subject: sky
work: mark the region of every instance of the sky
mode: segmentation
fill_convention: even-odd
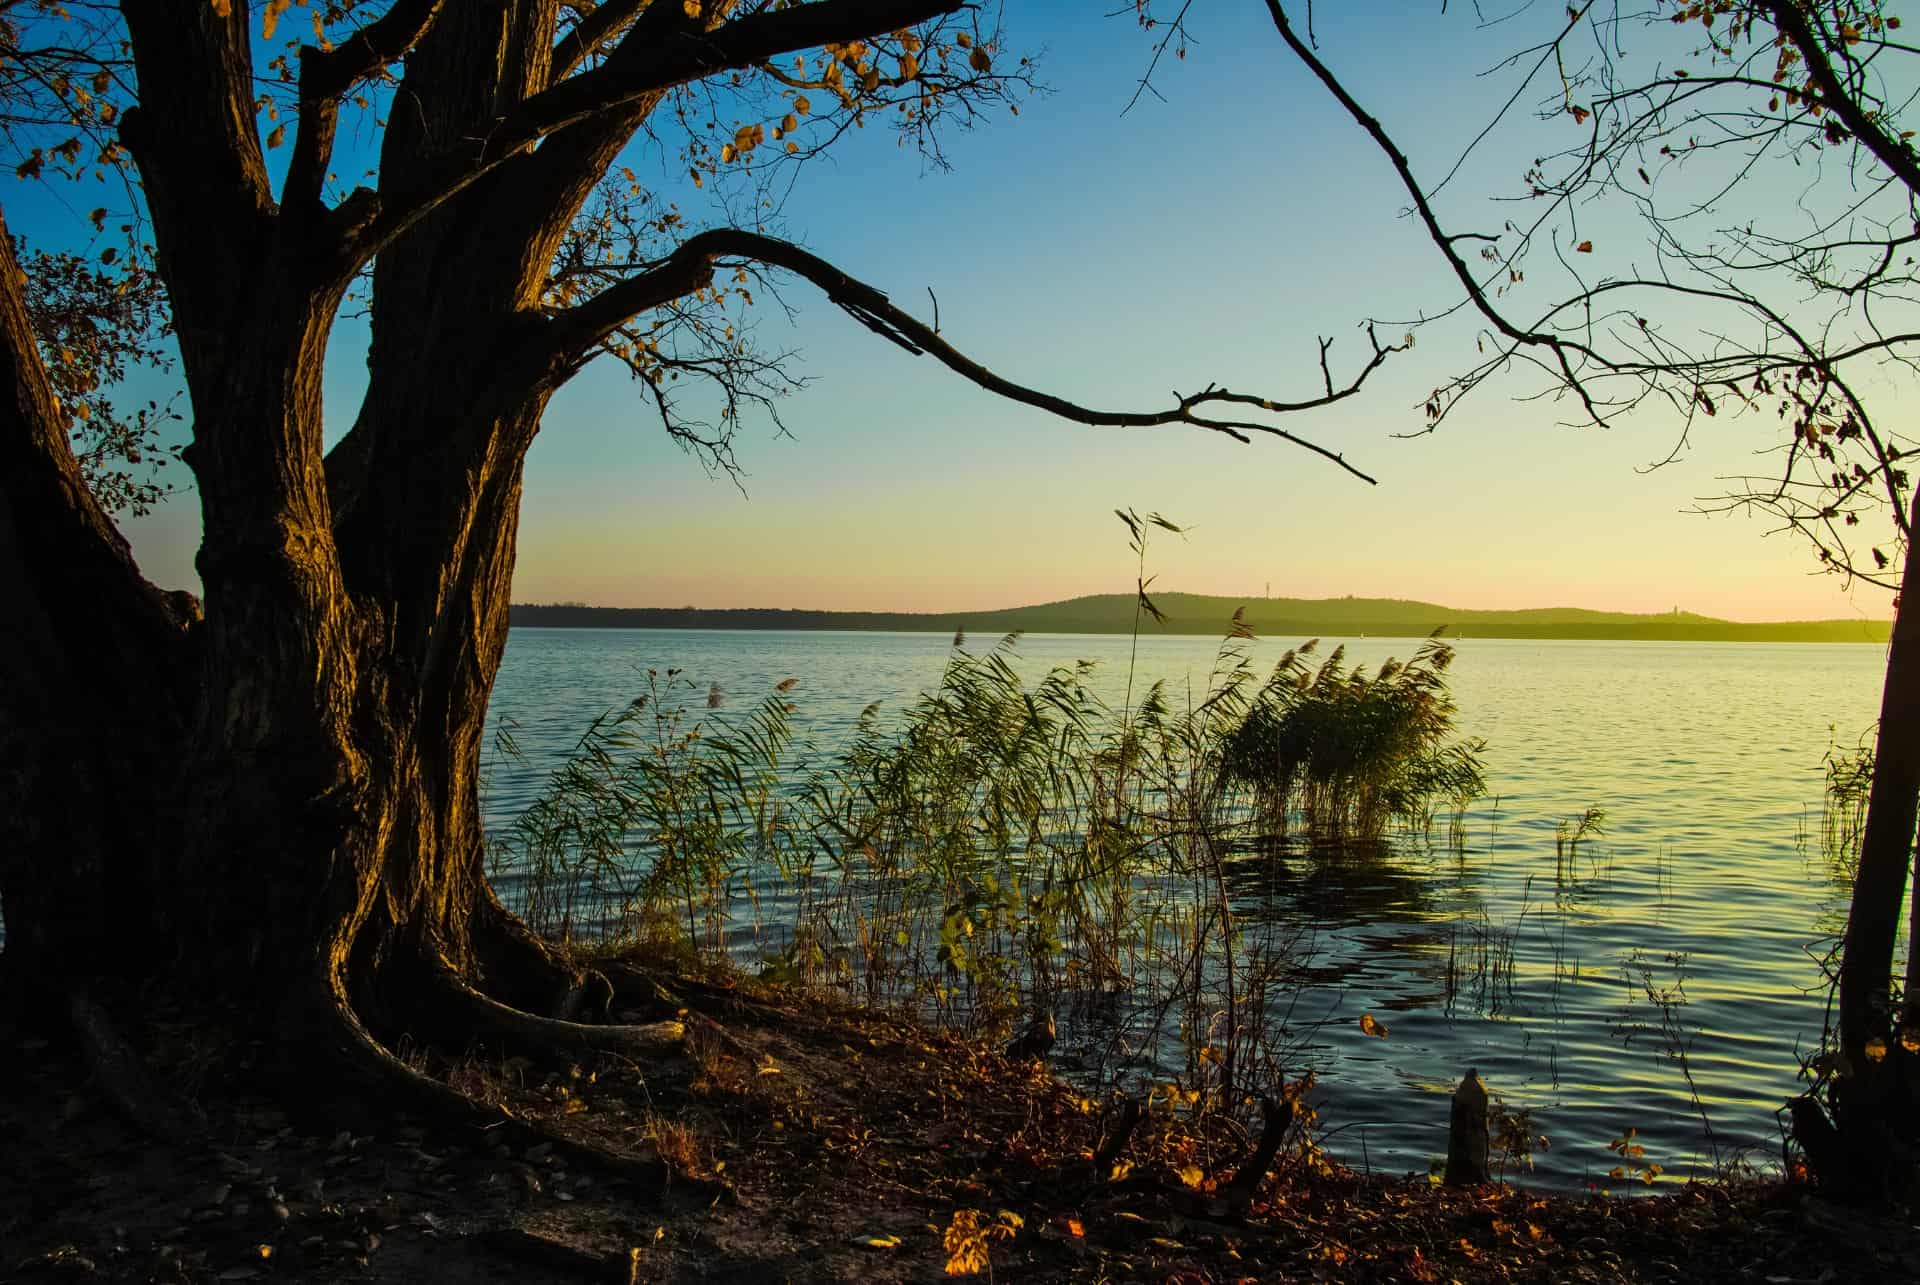
[[[1702,422],[1673,463],[1674,421],[1647,413],[1600,428],[1565,427],[1571,407],[1515,399],[1539,387],[1521,375],[1481,390],[1434,434],[1414,437],[1428,390],[1474,360],[1474,327],[1436,323],[1346,403],[1286,420],[1283,427],[1339,450],[1379,481],[1373,487],[1282,441],[1240,444],[1190,428],[1090,429],[994,398],[932,362],[887,345],[797,281],[756,318],[761,343],[796,350],[809,386],[781,407],[790,438],[751,422],[737,441],[738,487],[666,441],[624,369],[593,365],[555,398],[527,465],[515,601],[965,612],[1131,590],[1135,567],[1115,507],[1161,512],[1189,532],[1155,537],[1147,565],[1158,589],[1236,596],[1395,596],[1473,608],[1571,607],[1777,619],[1889,615],[1885,593],[1817,574],[1811,549],[1759,518],[1695,513],[1733,475],[1765,468],[1753,451],[1777,441],[1769,422],[1727,416]],[[1153,40],[1107,4],[1009,4],[1005,24],[1014,50],[1035,54],[1048,93],[945,141],[951,172],[932,170],[883,130],[867,130],[799,177],[783,212],[786,234],[924,316],[937,295],[942,335],[1001,375],[1104,409],[1151,409],[1212,382],[1284,400],[1318,392],[1317,337],[1332,336],[1335,377],[1365,359],[1364,321],[1443,310],[1458,297],[1382,155],[1289,56],[1258,3],[1195,4],[1187,56],[1160,64],[1151,94],[1127,111]],[[1401,2],[1318,6],[1321,50],[1428,177],[1446,171],[1503,91],[1498,77],[1477,77],[1556,4],[1488,29],[1470,6]],[[151,578],[190,588],[198,519],[190,491],[125,528]],[[329,428],[350,424],[363,386],[363,329],[346,319],[337,326],[326,381]],[[1476,193],[1513,190],[1528,158],[1511,147],[1470,164],[1447,194],[1464,227],[1486,211]]]

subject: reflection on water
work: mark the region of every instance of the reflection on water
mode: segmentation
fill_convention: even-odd
[[[1368,850],[1337,851],[1291,840],[1226,863],[1227,893],[1244,930],[1285,953],[1290,971],[1284,1019],[1296,1069],[1316,1068],[1335,1154],[1391,1172],[1423,1171],[1444,1146],[1446,1094],[1469,1065],[1553,1140],[1533,1179],[1561,1187],[1609,1183],[1610,1140],[1635,1127],[1649,1159],[1682,1178],[1713,1152],[1749,1151],[1760,1164],[1779,1153],[1775,1109],[1794,1089],[1799,1053],[1817,1041],[1825,1005],[1819,961],[1846,894],[1819,850],[1822,763],[1833,734],[1848,745],[1874,718],[1883,650],[1872,646],[1474,641],[1461,642],[1451,676],[1461,733],[1485,738],[1489,796],[1467,811],[1460,834],[1401,835]],[[641,691],[647,666],[684,668],[702,692],[713,681],[746,704],[793,676],[800,736],[828,750],[847,736],[862,707],[879,698],[896,710],[938,680],[949,640],[931,635],[515,630],[491,715],[513,720],[527,764],[492,764],[487,817],[496,828],[524,807],[591,717]],[[1028,675],[1083,657],[1101,661],[1094,685],[1117,704],[1126,685],[1127,638],[1031,637],[1019,646]],[[1139,671],[1177,693],[1204,686],[1216,645],[1205,639],[1142,639]],[[1606,830],[1556,862],[1555,834],[1595,805],[1606,810]],[[1348,656],[1369,665],[1413,649],[1411,640],[1348,640]],[[1361,1033],[1360,1016],[1377,1013],[1391,1030],[1384,1041]],[[1294,639],[1259,643],[1269,663]],[[1662,1012],[1657,996],[1685,994]]]

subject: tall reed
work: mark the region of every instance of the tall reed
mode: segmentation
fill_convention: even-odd
[[[1376,839],[1390,822],[1423,827],[1441,802],[1458,808],[1479,786],[1478,743],[1447,740],[1453,709],[1443,678],[1450,651],[1436,639],[1374,676],[1342,669],[1340,653],[1308,670],[1311,645],[1289,653],[1265,680],[1253,669],[1250,636],[1239,626],[1220,646],[1206,689],[1177,709],[1161,683],[1118,712],[1091,690],[1092,663],[1055,667],[1028,684],[1017,669],[1018,635],[975,653],[958,638],[938,685],[890,720],[869,706],[844,744],[830,753],[795,743],[791,679],[743,714],[687,710],[698,694],[676,671],[649,674],[646,694],[595,720],[496,853],[496,868],[536,929],[556,937],[640,944],[681,958],[755,959],[766,974],[985,1034],[1007,1031],[1022,1011],[1056,1011],[1075,1020],[1073,1042],[1098,1075],[1123,1076],[1129,1067],[1183,1065],[1185,1091],[1223,1099],[1255,1083],[1283,1078],[1290,1056],[1281,994],[1300,973],[1298,936],[1268,923],[1249,931],[1236,921],[1228,873],[1236,864],[1269,860],[1275,832]]]

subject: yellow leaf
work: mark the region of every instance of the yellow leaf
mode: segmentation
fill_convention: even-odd
[[[292,4],[292,0],[269,0],[263,12],[262,25],[262,39],[272,39],[279,18]]]
[[[804,95],[798,95],[793,101],[793,105],[795,110],[798,114],[803,116],[809,114],[810,110],[810,100]]]
[[[1196,1189],[1200,1187],[1204,1180],[1204,1172],[1198,1167],[1191,1164],[1182,1168],[1179,1172],[1179,1177],[1185,1186]]]
[[[683,0],[683,9],[687,17],[694,19],[700,18],[701,13],[701,5],[698,0]]]
[[[797,117],[794,114],[790,113],[783,118],[780,128],[785,132],[791,132],[797,129],[798,123]]]
[[[276,149],[285,142],[286,125],[282,123],[275,128],[269,135],[266,141],[269,149]]]
[[[723,164],[732,162],[736,154],[736,148],[734,144],[730,143],[722,145],[720,155],[720,159]]]
[[[223,18],[229,17],[231,13],[230,0],[210,0],[210,5],[216,16]]]
[[[1363,1014],[1360,1020],[1360,1028],[1364,1034],[1381,1039],[1387,1039],[1389,1032],[1387,1026],[1379,1022],[1370,1014]]]
[[[1863,1051],[1870,1062],[1878,1063],[1884,1060],[1888,1052],[1888,1043],[1884,1038],[1876,1036],[1866,1042]]]
[[[854,1237],[854,1243],[875,1249],[891,1249],[901,1244],[901,1236],[890,1234],[873,1234]]]

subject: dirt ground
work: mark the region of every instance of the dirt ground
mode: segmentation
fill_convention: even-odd
[[[692,983],[685,1053],[647,1066],[612,1058],[590,1066],[475,1059],[432,1069],[509,1118],[536,1122],[625,1155],[658,1159],[665,1180],[614,1178],[537,1145],[518,1150],[487,1129],[451,1132],[326,1103],[308,1111],[260,1096],[250,1049],[159,1020],[138,1033],[144,1055],[205,1122],[187,1146],[157,1144],[103,1104],[75,1051],[0,1027],[0,1281],[921,1282],[969,1267],[980,1281],[1738,1281],[1795,1282],[1920,1280],[1920,1235],[1906,1220],[1847,1211],[1792,1183],[1682,1188],[1641,1200],[1547,1197],[1504,1186],[1465,1191],[1354,1174],[1286,1155],[1247,1202],[1222,1197],[1252,1141],[1227,1123],[1156,1105],[1094,1171],[1122,1113],[1055,1080],[1041,1063],[1012,1060],[902,1022],[711,981]]]

